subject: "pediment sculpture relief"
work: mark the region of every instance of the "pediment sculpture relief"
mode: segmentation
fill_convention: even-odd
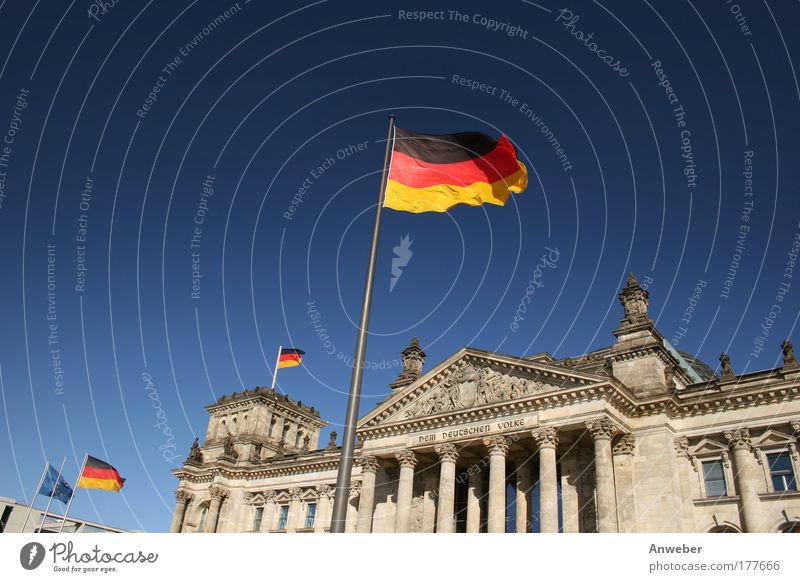
[[[418,417],[485,405],[507,400],[512,400],[553,387],[533,379],[502,373],[487,366],[479,368],[470,363],[465,363],[446,378],[428,394],[423,396],[408,408],[405,414],[405,418]]]

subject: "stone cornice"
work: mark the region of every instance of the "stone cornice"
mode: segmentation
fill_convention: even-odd
[[[692,378],[683,368],[678,360],[661,344],[656,343],[623,351],[616,352],[612,351],[606,356],[606,360],[610,362],[633,360],[649,356],[656,356],[667,366],[672,369],[675,377],[684,385],[689,385],[695,383],[695,378]]]
[[[236,393],[234,397],[224,396],[216,403],[205,407],[210,414],[233,412],[247,408],[256,403],[262,403],[269,404],[279,415],[301,421],[319,428],[327,426],[327,422],[321,419],[318,411],[311,412],[290,399],[284,400],[281,396],[268,393],[268,389],[258,389],[254,391],[250,390],[240,393]]]
[[[214,477],[218,475],[223,478],[231,480],[253,480],[334,470],[338,469],[339,461],[339,451],[319,457],[311,458],[289,458],[271,461],[257,466],[236,466],[212,462],[199,469],[192,466],[172,470],[173,474],[180,480],[195,483],[204,483],[213,481]]]

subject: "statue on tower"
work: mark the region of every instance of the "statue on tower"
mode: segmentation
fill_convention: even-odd
[[[421,348],[417,337],[413,337],[408,347],[404,349],[401,353],[403,369],[395,381],[391,386],[394,389],[401,388],[410,384],[416,380],[421,375],[426,356],[426,354]]]
[[[626,287],[619,293],[619,298],[624,310],[624,316],[621,322],[621,329],[633,327],[641,324],[652,323],[648,315],[649,295],[648,291],[640,286],[633,273],[630,273],[628,278]]]
[[[199,447],[199,439],[200,438],[196,437],[192,445],[188,456],[185,462],[189,462],[198,464],[202,464],[202,453]]]

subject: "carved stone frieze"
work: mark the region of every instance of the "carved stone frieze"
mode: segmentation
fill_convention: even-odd
[[[422,397],[404,412],[406,418],[419,417],[490,404],[497,402],[517,399],[544,390],[549,387],[556,388],[533,379],[501,372],[488,366],[478,367],[471,363],[465,362],[428,394]]]

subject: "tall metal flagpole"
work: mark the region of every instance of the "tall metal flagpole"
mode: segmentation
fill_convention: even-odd
[[[44,524],[47,518],[51,504],[59,483],[61,479],[63,468],[67,458],[65,455],[64,457],[54,484],[44,513],[40,524],[38,529],[38,533],[41,533]]]
[[[45,467],[43,471],[29,506],[29,510],[27,514],[20,533],[24,533],[32,511],[32,508],[35,502],[36,497],[42,485],[47,471],[49,467],[49,462],[46,462]]]
[[[344,533],[353,459],[356,423],[358,415],[369,320],[382,212],[394,140],[395,116],[390,114],[385,155],[369,257],[356,347],[340,459],[338,470],[332,519],[330,529],[331,533]]]
[[[77,493],[79,481],[85,467],[86,463],[88,459],[88,453],[86,453],[84,459],[77,476],[74,482],[73,491],[64,513],[64,516],[61,523],[58,533],[61,533],[65,524],[67,517],[73,501]]]
[[[278,349],[276,360],[275,368],[274,369],[272,382],[271,389],[273,390],[275,389],[277,373],[279,364],[280,362],[280,357],[282,349],[282,346],[279,346]]]

